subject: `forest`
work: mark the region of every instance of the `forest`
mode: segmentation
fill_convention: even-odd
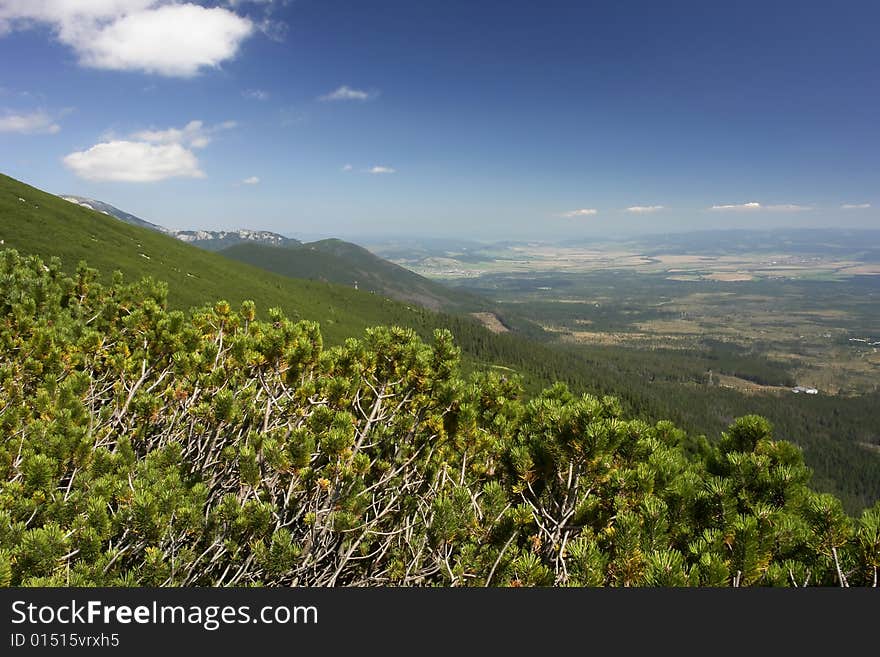
[[[775,437],[770,421],[752,413],[734,418],[719,436],[694,435],[665,420],[634,419],[618,398],[573,391],[564,381],[532,391],[509,369],[464,362],[453,332],[437,329],[425,340],[412,327],[378,326],[331,346],[316,322],[292,319],[278,308],[258,309],[253,302],[209,301],[188,313],[168,305],[168,285],[151,278],[129,281],[117,272],[108,281],[83,263],[67,274],[59,258],[43,259],[6,249],[0,260],[0,586],[54,586],[877,586],[880,563],[880,502],[851,517],[838,497],[815,491],[800,447]]]

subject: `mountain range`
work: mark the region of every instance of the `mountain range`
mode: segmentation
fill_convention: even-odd
[[[122,210],[108,203],[98,200],[75,195],[64,194],[59,196],[65,200],[116,218],[132,225],[147,228],[173,236],[180,240],[211,251],[218,251],[240,243],[256,243],[274,246],[284,246],[299,245],[299,241],[270,231],[241,229],[235,230],[174,230],[159,225]]]
[[[107,203],[97,200],[74,195],[60,195],[60,198],[89,209],[94,210],[113,217],[130,224],[170,234],[174,232],[119,209]]]
[[[159,226],[94,199],[55,196],[0,173],[0,250],[9,248],[46,259],[60,258],[66,271],[74,271],[80,262],[96,268],[107,278],[116,270],[132,281],[148,277],[169,286],[169,305],[186,311],[223,298],[234,305],[251,299],[263,313],[276,306],[290,317],[318,321],[325,339],[332,344],[359,335],[370,326],[393,325],[412,328],[429,340],[437,327],[453,329],[469,363],[489,365],[503,360],[507,364],[527,359],[530,371],[536,373],[535,386],[552,382],[555,367],[563,367],[566,359],[551,350],[525,347],[526,339],[494,334],[465,312],[487,307],[489,302],[468,293],[451,290],[382,259],[353,244],[331,239],[304,245],[292,240],[285,246],[264,245],[253,239],[219,252],[196,247],[215,238],[183,240]],[[252,239],[264,231],[242,231]],[[427,309],[442,308],[440,313]]]
[[[484,312],[490,309],[487,301],[473,294],[453,290],[375,255],[363,247],[338,239],[328,239],[305,243],[268,230],[173,230],[143,219],[100,200],[65,194],[61,198],[81,206],[115,218],[129,224],[166,234],[199,248],[220,253],[225,256],[284,276],[328,282],[348,286],[408,303],[414,303],[432,310],[444,310]]]

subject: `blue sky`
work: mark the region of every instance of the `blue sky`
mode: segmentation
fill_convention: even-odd
[[[555,238],[734,227],[835,226],[880,228],[880,39],[880,2],[634,2],[407,1],[253,0],[191,3],[160,0],[0,0],[0,171],[52,192],[91,196],[170,228],[264,228],[296,236],[456,236],[482,239]]]

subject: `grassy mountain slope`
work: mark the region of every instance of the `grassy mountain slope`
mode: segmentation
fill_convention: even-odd
[[[251,264],[276,273],[292,277],[326,281],[352,287],[356,284],[358,289],[371,292],[435,310],[473,311],[486,309],[490,304],[478,296],[450,289],[373,254],[360,246],[337,239],[328,239],[297,246],[281,248],[257,244],[239,244],[223,250],[222,254],[230,258]]]
[[[61,195],[61,198],[84,207],[98,211],[116,218],[127,223],[161,232],[167,232],[165,228],[124,211],[109,204],[97,200],[74,195]]]
[[[559,378],[575,383],[580,376],[558,376],[566,357],[548,348],[541,348],[511,336],[496,336],[469,318],[435,313],[418,306],[401,303],[377,294],[327,282],[298,279],[272,273],[193,246],[159,232],[131,225],[104,214],[85,208],[4,175],[0,176],[0,249],[13,248],[24,254],[61,258],[65,271],[73,271],[81,260],[98,269],[107,280],[118,269],[131,281],[147,276],[169,283],[169,305],[185,310],[224,298],[235,306],[247,298],[254,301],[262,317],[270,307],[280,307],[290,317],[319,321],[324,339],[333,344],[361,334],[365,328],[378,325],[398,325],[412,328],[427,339],[435,328],[446,327],[454,332],[469,366],[514,363],[527,377],[527,384],[532,391]]]
[[[465,368],[493,368],[502,373],[514,371],[524,376],[527,391],[534,392],[558,379],[576,390],[618,395],[629,413],[651,421],[668,417],[690,431],[714,435],[734,417],[756,411],[769,417],[777,427],[777,436],[798,443],[804,450],[808,465],[816,470],[815,485],[840,495],[850,510],[857,510],[880,498],[880,456],[857,443],[872,444],[877,437],[861,435],[857,419],[880,408],[875,399],[867,397],[852,401],[852,408],[818,406],[801,399],[766,399],[724,390],[664,380],[654,368],[603,353],[591,354],[570,352],[529,341],[515,334],[494,335],[466,317],[440,314],[332,283],[295,279],[268,272],[180,242],[175,238],[124,223],[106,215],[76,205],[0,174],[0,248],[14,248],[22,253],[61,258],[68,272],[82,259],[109,278],[110,272],[120,270],[129,280],[147,276],[169,283],[169,304],[182,310],[226,298],[234,307],[247,298],[253,300],[263,318],[270,307],[279,307],[291,317],[317,321],[328,344],[361,334],[369,326],[394,324],[413,328],[425,339],[438,327],[450,328],[463,352]]]
[[[0,174],[0,238],[4,243],[2,247],[47,258],[58,255],[68,271],[83,259],[106,276],[119,269],[129,280],[147,276],[169,283],[169,304],[184,309],[224,298],[234,304],[251,298],[261,311],[277,305],[293,316],[319,321],[328,340],[337,341],[358,334],[367,326],[394,323],[408,326],[425,321],[420,310],[351,288],[317,281],[297,280],[275,274],[208,252],[152,230],[133,226],[106,215],[77,205]]]
[[[145,220],[102,201],[74,195],[60,195],[60,197],[71,202],[116,218],[126,223],[150,229],[174,236],[180,240],[210,251],[218,251],[242,242],[253,242],[277,246],[292,246],[299,245],[301,241],[268,231],[240,229],[236,230],[172,230]]]

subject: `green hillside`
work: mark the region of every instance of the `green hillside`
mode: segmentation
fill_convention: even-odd
[[[297,246],[277,247],[259,244],[242,243],[222,250],[222,255],[286,276],[331,282],[378,294],[435,310],[469,311],[486,310],[490,304],[479,296],[451,289],[377,256],[360,246],[337,239],[326,239]]]
[[[413,329],[427,340],[436,328],[450,328],[461,346],[467,367],[510,365],[526,375],[526,387],[533,392],[559,378],[582,390],[589,377],[569,365],[567,355],[510,335],[495,335],[468,317],[433,312],[419,306],[401,303],[377,294],[329,282],[300,279],[273,273],[187,244],[175,238],[129,224],[72,203],[4,175],[0,176],[0,250],[12,248],[23,254],[60,258],[65,271],[73,272],[81,260],[100,271],[105,282],[110,280],[112,271],[120,271],[131,282],[146,276],[169,284],[168,306],[186,310],[224,298],[236,307],[244,300],[253,300],[264,316],[268,308],[279,307],[289,316],[319,322],[325,342],[336,344],[362,334],[365,328],[380,325],[397,325]],[[322,252],[317,261],[324,263],[335,255]],[[259,247],[272,253],[275,247]]]
[[[835,407],[833,399],[811,404],[804,399],[762,398],[724,389],[703,387],[679,381],[665,363],[645,360],[646,355],[604,350],[589,354],[568,351],[531,341],[513,333],[495,335],[465,316],[438,313],[388,299],[380,295],[331,283],[298,279],[268,272],[192,246],[151,230],[132,226],[0,175],[0,249],[11,248],[45,258],[60,257],[65,271],[72,272],[82,259],[100,270],[106,282],[117,269],[130,281],[146,276],[169,283],[169,306],[183,310],[225,299],[237,308],[243,300],[253,300],[264,318],[268,308],[280,307],[288,317],[318,321],[326,344],[340,344],[347,338],[361,336],[367,326],[396,325],[414,329],[423,339],[429,339],[436,328],[449,328],[462,351],[465,371],[491,368],[504,375],[520,374],[529,395],[558,380],[565,383],[575,391],[617,395],[627,413],[646,420],[671,419],[693,434],[715,435],[737,416],[759,411],[774,423],[779,437],[797,443],[804,451],[807,464],[815,470],[814,486],[841,496],[846,508],[855,513],[880,499],[880,456],[865,446],[875,444],[877,435],[864,435],[863,426],[879,426],[870,420],[880,407],[873,397],[863,397]]]
[[[316,281],[295,280],[214,254],[151,230],[137,227],[77,205],[0,174],[0,237],[4,247],[47,258],[59,256],[69,272],[82,260],[101,271],[106,279],[115,270],[121,271],[128,280],[148,276],[168,283],[170,306],[186,309],[223,297],[235,305],[250,298],[261,308],[280,307],[289,315],[319,321],[327,339],[336,342],[359,333],[368,326],[393,323],[409,326],[427,321],[421,311],[354,288]]]

